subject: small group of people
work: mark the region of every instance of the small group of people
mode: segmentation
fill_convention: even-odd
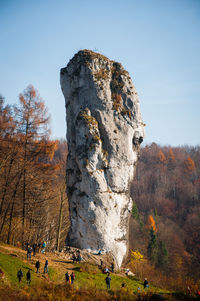
[[[144,288],[144,290],[147,288],[149,288],[149,285],[146,277],[143,284]]]
[[[147,278],[145,278],[143,284],[144,290],[148,288],[149,288],[149,286]],[[137,289],[138,292],[141,292],[141,288],[139,286]]]
[[[43,254],[45,253],[46,247],[46,243],[45,241],[42,243],[37,243],[39,244],[33,243],[32,245],[27,242],[26,243],[27,259],[31,259],[31,255],[33,251],[33,256],[35,256],[37,252],[41,252]]]
[[[187,294],[190,295],[192,294],[192,290],[189,285],[188,287],[187,285]],[[196,292],[196,296],[199,297],[200,297],[200,289],[197,288]],[[199,299],[198,298],[198,300],[199,300]]]
[[[80,263],[82,261],[82,257],[79,249],[78,251],[77,249],[76,253],[73,253],[72,256],[73,263],[78,262]]]
[[[75,275],[73,271],[70,275],[68,271],[67,271],[65,275],[66,283],[73,284],[75,279]]]
[[[27,260],[31,259],[31,255],[33,251],[33,256],[35,256],[37,251],[38,246],[36,246],[38,245],[34,243],[32,246],[27,242],[26,246],[27,256]]]
[[[31,281],[31,275],[30,270],[29,268],[26,274],[26,276],[27,284],[30,285]],[[20,269],[17,274],[17,275],[19,282],[20,284],[21,282],[23,277],[23,273],[21,267]]]
[[[110,269],[104,265],[103,261],[102,260],[101,258],[100,263],[100,267],[103,273],[106,274],[110,272],[114,273],[114,271],[115,265],[113,261],[111,264]]]
[[[45,262],[44,269],[44,273],[43,271],[44,275],[46,273],[48,273],[48,259],[46,259]],[[37,269],[36,273],[40,273],[39,268],[40,270],[40,261],[38,260],[35,264],[36,269]]]
[[[21,282],[23,277],[23,273],[21,267],[17,273],[17,277],[19,281],[20,284]],[[26,276],[27,284],[29,284],[30,286],[31,280],[31,273],[29,268],[26,274]],[[35,265],[36,269],[36,272],[37,274],[41,272],[39,271],[40,267],[40,261],[38,261],[40,260],[36,261]],[[44,267],[44,274],[47,273],[48,273],[48,260],[46,259]]]
[[[111,278],[110,276],[110,270],[113,273],[114,273],[114,269],[115,267],[114,260],[111,264],[110,269],[109,271],[109,268],[105,266],[102,260],[101,258],[100,261],[100,268],[101,268],[103,273],[108,275],[106,276],[105,280],[107,287],[107,289],[110,289]],[[102,254],[97,254],[100,255]]]

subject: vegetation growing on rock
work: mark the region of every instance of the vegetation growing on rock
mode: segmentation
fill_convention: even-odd
[[[92,114],[89,114],[87,109],[84,109],[86,110],[82,110],[80,113],[80,116],[83,117],[83,118],[89,127],[91,129],[96,128],[98,127],[98,123],[96,119],[92,116],[90,115]]]

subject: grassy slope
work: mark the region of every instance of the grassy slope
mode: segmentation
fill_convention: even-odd
[[[31,259],[31,261],[27,261],[25,251],[11,246],[0,244],[0,269],[5,273],[3,279],[0,278],[0,287],[12,291],[18,294],[18,300],[66,300],[66,292],[63,292],[63,298],[60,296],[62,295],[61,290],[66,290],[67,287],[65,283],[65,274],[67,270],[75,272],[75,283],[73,288],[68,288],[68,290],[76,291],[76,296],[78,291],[82,291],[94,293],[99,292],[103,294],[105,299],[102,300],[107,300],[108,292],[106,288],[105,280],[106,276],[95,266],[84,264],[74,264],[70,261],[68,261],[59,257],[55,254],[37,254],[36,257]],[[121,290],[121,284],[126,282],[126,291],[128,291],[132,294],[137,293],[137,288],[140,287],[143,294],[142,283],[137,279],[133,277],[124,277],[123,275],[115,274],[111,274],[111,286],[110,297],[114,298],[115,292]],[[47,276],[42,274],[43,269],[46,258],[49,260],[49,275]],[[26,283],[26,273],[30,267],[32,280],[30,288]],[[21,267],[24,275],[21,285],[19,285],[17,277],[17,272]],[[35,271],[35,262],[39,259],[41,263],[41,272],[38,276]],[[160,293],[169,293],[169,292],[150,286],[152,287],[148,291]],[[38,298],[28,299],[28,296],[36,294],[36,290],[40,297]],[[100,298],[90,296],[84,300],[94,300],[94,298],[101,300]],[[56,291],[58,287],[60,287],[59,298],[56,297]],[[27,299],[20,299],[20,294],[26,294]],[[45,292],[45,288],[47,293],[44,293],[43,299],[41,298],[42,291]],[[5,299],[1,299],[2,289],[0,296],[0,300],[7,300]],[[81,296],[80,299],[74,299],[77,300],[82,300]],[[126,301],[130,299],[122,299]],[[11,298],[9,300],[16,300]]]

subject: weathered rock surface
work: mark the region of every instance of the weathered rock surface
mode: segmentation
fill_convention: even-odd
[[[92,251],[103,250],[112,252],[117,263],[120,267],[127,250],[128,222],[132,204],[129,192],[129,187],[134,175],[136,163],[138,158],[139,146],[143,139],[144,133],[144,126],[141,117],[137,92],[127,71],[119,64],[97,53],[87,50],[81,50],[71,59],[66,68],[61,68],[61,86],[66,102],[67,134],[67,139],[69,146],[69,152],[67,164],[67,178],[68,194],[70,210],[71,226],[68,239],[71,246]]]

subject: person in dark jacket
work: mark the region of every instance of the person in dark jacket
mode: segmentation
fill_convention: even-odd
[[[105,277],[106,284],[108,289],[110,289],[110,284],[111,278],[109,272],[106,278]]]
[[[80,253],[79,252],[77,259],[80,265],[82,258]]]
[[[23,271],[22,273],[21,267],[20,269],[17,274],[17,275],[19,282],[20,283],[22,279],[23,275]]]
[[[29,242],[27,241],[25,244],[25,250],[27,251],[29,246]]]
[[[31,282],[31,276],[30,269],[29,269],[26,275],[27,283],[29,286]]]
[[[144,284],[144,289],[149,287],[148,283],[147,278],[145,278],[144,282],[143,286]]]
[[[74,263],[76,262],[76,256],[74,252],[72,255],[73,264]]]
[[[35,242],[33,245],[33,256],[35,256],[36,255],[37,245]]]
[[[114,272],[114,262],[112,262],[111,266],[111,270],[113,274]]]
[[[27,249],[27,260],[30,259],[31,259],[32,247],[31,249],[30,244]]]
[[[68,283],[70,279],[70,276],[68,272],[67,271],[65,275],[66,283]]]
[[[46,258],[44,269],[44,274],[47,273],[48,273],[48,260]]]
[[[35,265],[36,269],[37,269],[37,273],[39,273],[40,264],[39,260],[38,260]]]

